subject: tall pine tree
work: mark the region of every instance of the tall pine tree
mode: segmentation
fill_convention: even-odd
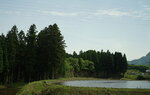
[[[25,69],[26,81],[30,81],[28,82],[32,81],[32,80],[34,76],[34,72],[35,74],[34,69],[34,68],[36,61],[36,55],[37,41],[37,37],[36,33],[37,33],[36,29],[36,25],[34,24],[32,25],[31,25],[28,31],[26,39],[27,44],[26,53],[26,68]]]
[[[48,42],[50,42],[49,39],[48,35],[49,35],[48,29],[47,27],[41,31],[38,35],[37,42],[37,58],[36,71],[39,77],[37,78],[42,79],[48,79],[50,77],[51,71],[51,65],[49,61],[49,49],[51,45],[52,44]]]
[[[3,52],[1,42],[0,43],[0,75],[3,71],[3,67],[4,69],[3,64]]]
[[[15,73],[17,62],[16,57],[17,59],[16,54],[17,54],[18,40],[17,36],[18,30],[16,26],[13,26],[11,30],[8,32],[7,37],[7,47],[8,55],[9,69],[10,69],[9,72],[9,78],[8,79],[9,83],[11,83],[15,81],[14,78],[15,80]]]
[[[16,79],[18,81],[24,80],[24,73],[25,67],[26,63],[25,65],[26,58],[25,54],[26,48],[26,44],[24,31],[21,30],[18,34],[18,42],[19,44],[17,50],[17,63],[18,61],[16,72],[17,72]]]
[[[51,71],[52,76],[50,77],[55,78],[62,76],[64,64],[65,56],[65,42],[61,33],[60,32],[59,28],[58,28],[57,24],[53,24],[55,25],[50,25],[49,28],[49,46],[50,44],[49,51],[49,61],[52,67],[52,73]]]

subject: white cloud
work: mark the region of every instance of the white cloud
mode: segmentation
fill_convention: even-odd
[[[52,11],[40,11],[43,13],[52,15],[57,16],[77,16],[78,14],[79,13],[71,12],[64,12]]]
[[[98,15],[103,15],[116,16],[130,16],[130,13],[128,12],[121,11],[114,9],[107,9],[105,10],[98,10],[93,14]]]

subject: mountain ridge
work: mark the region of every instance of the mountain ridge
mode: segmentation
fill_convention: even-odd
[[[146,65],[150,66],[150,52],[146,54],[146,56],[141,57],[141,58],[130,61],[128,61],[128,64],[139,65]]]

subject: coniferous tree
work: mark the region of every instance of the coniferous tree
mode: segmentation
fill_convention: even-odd
[[[116,74],[121,74],[122,66],[122,54],[119,52],[115,52],[114,57],[114,61],[115,65],[114,63],[115,71]]]
[[[3,80],[2,77],[3,77],[2,73],[3,73],[4,66],[3,65],[3,52],[1,42],[1,38],[0,41],[0,78],[1,76],[0,80],[0,84]]]
[[[76,58],[79,56],[77,54],[74,50],[73,55],[73,57]]]
[[[36,61],[36,55],[37,41],[37,37],[36,33],[37,33],[36,29],[36,25],[34,24],[32,25],[31,25],[28,31],[26,38],[27,45],[26,52],[26,66],[25,70],[26,80],[30,82],[31,81],[32,81],[33,76],[34,78],[34,72],[35,74],[34,69],[34,68]]]
[[[21,30],[18,34],[18,43],[17,56],[17,62],[18,62],[16,71],[17,73],[16,79],[17,81],[22,80],[24,80],[25,64],[26,65],[25,63],[26,59],[25,53],[26,49],[26,46],[25,35],[24,31]]]
[[[49,61],[50,61],[49,58],[49,49],[51,45],[52,44],[48,42],[50,42],[49,39],[50,39],[48,35],[49,35],[49,32],[47,27],[41,31],[38,35],[37,42],[37,61],[38,59],[36,66],[36,70],[39,77],[39,79],[44,78],[44,79],[48,79],[50,77],[51,71],[51,65]]]
[[[122,66],[123,64],[122,68],[122,72],[123,74],[127,71],[128,67],[127,59],[125,54],[124,53],[122,60]]]
[[[3,64],[3,52],[1,42],[0,43],[0,76],[3,71],[3,67],[4,69]]]
[[[52,25],[51,25],[40,32],[37,38],[36,32],[37,34],[37,31],[36,31],[36,27],[33,23],[29,29],[26,36],[22,30],[18,34],[18,30],[16,26],[13,26],[11,30],[8,32],[6,37],[2,34],[0,37],[0,81],[6,84],[8,84],[19,81],[32,81],[41,79],[56,78],[64,75],[65,69],[64,61],[65,59],[65,42],[63,38],[57,25],[56,24]]]
[[[114,67],[113,55],[109,52],[109,49],[106,53],[105,66],[106,64],[105,68],[106,66],[105,71],[106,69],[105,73],[106,71],[106,77],[110,77],[113,73]]]
[[[3,71],[1,75],[1,79],[0,77],[1,81],[5,84],[8,84],[9,82],[8,78],[9,70],[8,58],[7,47],[6,41],[6,37],[2,34],[0,38],[1,45],[3,52]]]
[[[10,69],[9,72],[9,78],[8,79],[9,83],[14,83],[12,82],[16,80],[14,80],[15,78],[15,72],[17,63],[16,56],[17,52],[18,40],[17,36],[18,30],[16,26],[13,26],[11,30],[8,32],[7,37],[7,49],[8,53],[7,51],[8,55],[9,69]]]
[[[49,28],[49,45],[51,45],[49,49],[49,61],[52,67],[52,73],[51,71],[52,75],[52,78],[56,78],[61,76],[63,69],[64,65],[63,67],[64,63],[65,55],[65,42],[61,33],[60,32],[59,28],[58,28],[57,24],[53,24],[55,25],[50,25]]]
[[[66,58],[73,57],[72,54],[66,53],[65,56]]]
[[[82,49],[79,53],[79,57],[81,58],[85,57],[83,56],[83,52]]]

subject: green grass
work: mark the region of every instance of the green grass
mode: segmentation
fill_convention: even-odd
[[[22,82],[16,82],[18,83],[13,83],[12,86],[12,88],[21,88],[28,83]]]
[[[44,91],[43,91],[42,95],[134,95],[132,94],[139,95],[148,95],[150,92],[150,90],[142,89],[122,89],[106,88],[100,88],[84,87],[71,87],[67,86],[59,85],[52,84],[49,88]],[[53,94],[50,94],[51,93]]]
[[[0,89],[7,88],[3,85],[0,85]]]
[[[128,71],[124,74],[124,78],[121,79],[126,80],[150,80],[150,75],[148,74],[146,74],[142,75],[142,72],[141,72],[137,70],[126,70]],[[140,78],[139,79],[139,77],[140,77]]]
[[[126,74],[124,78],[121,79],[126,80],[138,80],[138,76],[142,76],[143,78],[143,80],[150,80],[150,75],[128,75]],[[141,80],[142,80],[142,79],[141,78]]]
[[[94,80],[98,78],[66,78],[68,79],[64,78],[60,78],[62,79],[50,80],[45,80],[32,82],[24,86],[16,95],[150,95],[150,89],[126,89],[122,88],[124,89],[108,88],[104,88],[88,87],[73,87],[61,85],[55,84],[54,83],[62,82],[72,80]]]

